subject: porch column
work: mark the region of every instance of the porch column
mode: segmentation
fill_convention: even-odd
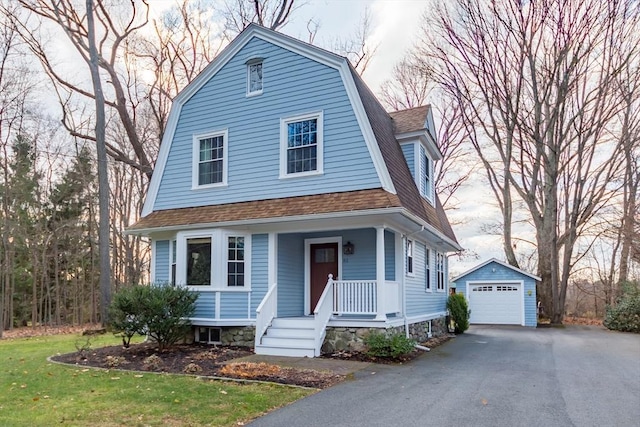
[[[377,293],[377,311],[376,320],[386,320],[386,314],[384,296],[385,270],[385,243],[384,234],[385,230],[384,227],[376,227],[376,275],[377,287],[376,285]]]

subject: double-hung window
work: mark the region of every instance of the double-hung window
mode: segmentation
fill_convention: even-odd
[[[432,290],[431,279],[431,251],[430,249],[425,247],[425,291],[427,292],[431,292]]]
[[[445,255],[437,251],[436,256],[436,264],[437,286],[437,291],[445,291]]]
[[[194,136],[193,153],[193,188],[226,185],[227,175],[227,141],[228,131],[223,131]]]
[[[433,162],[422,145],[419,145],[419,165],[420,169],[419,188],[421,195],[431,202],[433,199]]]
[[[310,175],[321,174],[323,171],[323,114],[321,112],[312,114],[281,119],[281,167],[280,174],[282,178],[305,175]]]
[[[247,62],[247,96],[252,96],[261,94],[263,90],[263,63],[261,59],[254,59]]]
[[[414,242],[411,240],[407,240],[406,253],[406,271],[407,275],[413,275],[414,273]]]
[[[227,240],[228,246],[227,275],[227,286],[242,287],[245,285],[245,238],[240,236],[228,236]]]

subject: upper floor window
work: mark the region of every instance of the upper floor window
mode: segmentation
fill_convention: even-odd
[[[285,177],[303,175],[321,174],[323,169],[323,116],[321,112],[308,115],[294,117],[285,119],[281,119],[281,177]]]
[[[436,255],[436,263],[437,285],[437,291],[444,291],[446,286],[445,281],[445,258],[444,254],[438,252]]]
[[[426,152],[425,148],[420,144],[419,167],[420,165],[419,184],[419,188],[421,195],[430,201],[434,200],[433,199],[434,186],[433,177],[433,162]]]
[[[262,60],[255,60],[247,63],[247,95],[257,95],[262,93],[263,89],[263,64]]]
[[[226,154],[227,130],[219,132],[194,136],[193,187],[202,187],[226,185],[227,171],[227,158]]]

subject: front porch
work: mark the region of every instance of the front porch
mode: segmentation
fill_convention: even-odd
[[[260,354],[315,357],[320,355],[327,327],[386,328],[403,320],[401,277],[404,271],[402,236],[382,227],[377,228],[331,232],[280,235],[278,239],[278,268],[287,267],[277,276],[281,279],[272,284],[256,310],[255,351]],[[321,273],[327,273],[323,282],[319,283]],[[304,269],[294,269],[292,265],[304,266]]]

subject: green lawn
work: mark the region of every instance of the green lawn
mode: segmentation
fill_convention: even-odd
[[[0,426],[145,426],[163,425],[176,426],[237,426],[264,413],[292,402],[314,392],[309,390],[273,385],[257,384],[245,385],[232,382],[201,380],[190,377],[89,369],[82,367],[71,367],[48,362],[46,358],[51,355],[76,351],[76,344],[85,340],[73,334],[9,340],[0,340]],[[119,338],[108,335],[91,338],[92,347],[119,344]]]

